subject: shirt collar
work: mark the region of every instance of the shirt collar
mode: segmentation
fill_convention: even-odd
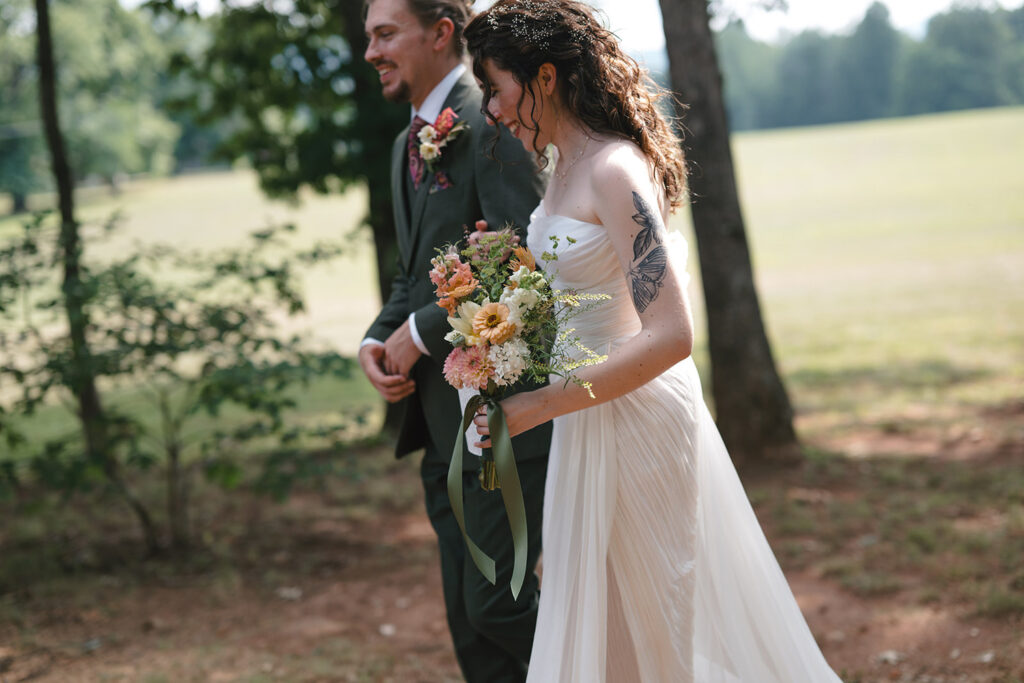
[[[440,114],[445,101],[458,80],[466,70],[466,64],[460,63],[447,74],[434,88],[424,100],[420,108],[412,107],[411,118],[419,116],[432,125]]]

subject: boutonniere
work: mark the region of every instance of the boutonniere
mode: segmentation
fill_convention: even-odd
[[[420,143],[419,152],[428,170],[434,172],[436,165],[440,162],[444,148],[463,131],[469,128],[468,124],[460,120],[450,107],[443,110],[433,124],[424,125],[418,133]]]

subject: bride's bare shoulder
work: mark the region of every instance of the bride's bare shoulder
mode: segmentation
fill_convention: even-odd
[[[593,157],[591,176],[595,192],[602,195],[610,191],[621,191],[627,187],[635,188],[640,185],[650,184],[650,165],[647,157],[633,141],[617,138],[604,141]]]

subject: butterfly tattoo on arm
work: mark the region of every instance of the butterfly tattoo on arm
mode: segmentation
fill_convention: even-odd
[[[629,274],[632,290],[632,296],[636,310],[641,314],[656,299],[666,277],[667,255],[659,229],[661,225],[660,218],[637,192],[633,191],[632,196],[637,213],[632,215],[632,219],[641,227],[634,241],[633,248],[633,259],[636,263],[631,267]]]

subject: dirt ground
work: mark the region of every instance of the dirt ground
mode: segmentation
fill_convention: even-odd
[[[461,680],[451,651],[444,616],[434,535],[417,500],[417,474],[413,463],[387,463],[375,490],[402,492],[397,502],[381,504],[376,495],[303,492],[280,505],[254,499],[219,508],[197,559],[183,565],[162,561],[113,563],[105,569],[95,567],[61,582],[27,586],[0,597],[0,682],[135,681],[150,683],[189,681],[359,681],[440,683]],[[909,589],[865,597],[849,590],[814,562],[793,567],[780,555],[795,595],[828,660],[848,683],[886,681],[929,683],[1024,682],[1024,624],[1019,613],[1001,618],[981,617],[971,605],[939,596],[924,603]],[[798,468],[757,475],[746,482],[749,490],[785,491],[790,498],[839,494],[802,488],[805,476]],[[950,457],[975,457],[996,445],[975,440],[970,454],[958,445]],[[1024,466],[1019,447],[1007,456]],[[772,525],[767,525],[770,539],[777,541]],[[914,586],[915,577],[907,576],[904,585]],[[348,493],[365,485],[353,482]]]

